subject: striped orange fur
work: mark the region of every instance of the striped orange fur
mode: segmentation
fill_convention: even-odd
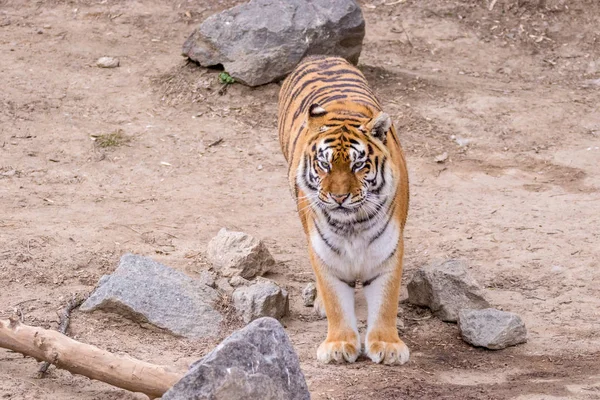
[[[388,364],[402,364],[409,359],[409,350],[397,334],[396,318],[403,263],[403,232],[407,216],[409,196],[408,177],[403,151],[389,116],[384,112],[362,73],[342,58],[317,56],[305,58],[283,83],[279,96],[278,125],[280,144],[289,167],[288,178],[296,200],[300,218],[308,239],[310,259],[317,280],[318,306],[324,308],[328,321],[327,337],[317,350],[318,360],[325,362],[354,362],[362,351],[354,307],[354,283],[362,282],[368,306],[368,325],[365,340],[365,353],[371,360]]]

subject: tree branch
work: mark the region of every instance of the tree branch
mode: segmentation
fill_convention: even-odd
[[[40,361],[46,361],[53,364],[59,368],[116,386],[130,391],[143,393],[152,398],[160,397],[182,377],[185,372],[175,371],[168,367],[148,363],[128,356],[116,355],[97,347],[76,341],[56,331],[30,326],[23,324],[15,317],[8,320],[0,320],[0,347],[12,350],[34,358]]]

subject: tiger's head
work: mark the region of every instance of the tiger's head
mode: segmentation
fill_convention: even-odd
[[[307,123],[310,130],[303,157],[298,170],[297,179],[298,186],[305,194],[311,206],[319,208],[335,219],[357,219],[361,213],[367,216],[376,214],[393,194],[393,188],[395,184],[393,166],[388,165],[389,153],[386,142],[392,123],[388,114],[381,112],[371,118],[365,117],[363,113],[352,112],[341,108],[327,110],[317,104],[313,104],[309,109]]]

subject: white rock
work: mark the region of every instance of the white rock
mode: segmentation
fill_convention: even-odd
[[[118,58],[112,57],[100,57],[97,61],[97,66],[103,68],[115,68],[119,66],[120,62]]]
[[[257,239],[245,233],[229,231],[224,228],[208,243],[207,254],[208,259],[216,271],[223,276],[230,277],[237,275],[250,280],[256,276],[262,276],[267,272],[275,265],[275,261],[263,243]]]

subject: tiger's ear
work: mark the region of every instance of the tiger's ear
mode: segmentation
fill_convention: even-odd
[[[317,103],[313,103],[309,108],[309,117],[312,118],[324,116],[327,112],[325,109],[318,104]]]
[[[308,115],[308,123],[311,130],[315,130],[320,128],[323,124],[323,118],[327,113],[327,111],[317,103],[313,103],[309,108]]]
[[[387,132],[391,129],[392,123],[390,116],[386,113],[380,112],[364,126],[362,130],[369,133],[376,138],[380,140],[385,144],[386,140]]]

